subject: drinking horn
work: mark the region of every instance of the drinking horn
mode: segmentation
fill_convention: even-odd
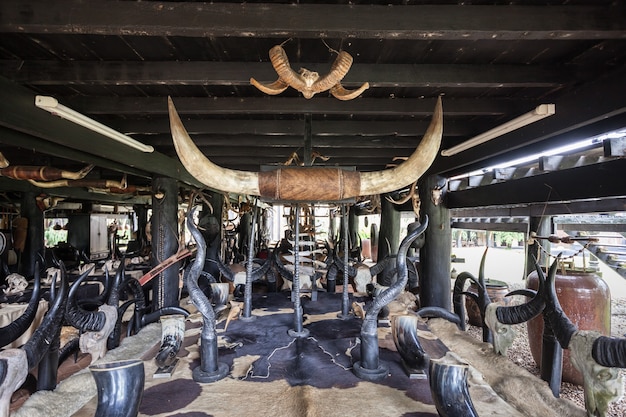
[[[203,316],[203,325],[201,333],[200,355],[201,365],[193,369],[192,374],[192,378],[197,382],[214,382],[222,379],[229,373],[229,366],[225,363],[218,363],[217,333],[215,327],[215,313],[210,301],[206,296],[198,284],[198,279],[203,268],[206,254],[206,243],[202,235],[193,221],[193,214],[195,210],[190,208],[187,214],[187,227],[193,237],[196,241],[197,249],[195,260],[185,277],[186,284],[189,292],[190,299]]]
[[[55,297],[51,300],[52,304],[40,325],[22,348],[8,349],[0,351],[0,361],[3,365],[0,370],[3,375],[0,385],[0,417],[5,417],[9,415],[10,399],[12,395],[25,381],[29,370],[36,368],[49,349],[52,341],[58,338],[63,319],[68,290],[66,275],[63,266],[60,281],[60,287],[56,293]]]
[[[9,324],[1,328],[0,329],[0,348],[9,345],[22,335],[31,325],[36,317],[39,305],[40,285],[40,269],[37,261],[36,263],[34,273],[34,284],[30,300],[26,309],[21,316]]]
[[[428,169],[438,154],[443,132],[443,112],[440,96],[437,100],[432,120],[424,136],[414,152],[408,159],[398,166],[380,171],[370,172],[347,171],[337,167],[302,167],[282,166],[271,171],[253,172],[226,169],[211,162],[196,146],[185,129],[170,97],[168,103],[171,132],[176,151],[182,163],[189,173],[206,186],[219,191],[258,196],[274,200],[305,201],[336,201],[364,195],[374,195],[389,192],[411,184]]]
[[[557,298],[555,286],[555,276],[559,259],[558,257],[549,269],[544,297],[546,305],[543,313],[544,321],[550,325],[557,340],[562,348],[570,350],[570,360],[576,369],[580,371],[583,377],[585,407],[589,416],[606,416],[609,404],[623,396],[623,379],[619,373],[619,368],[626,368],[626,339],[603,336],[597,331],[578,330],[577,326],[566,316]]]
[[[432,395],[438,414],[443,417],[479,417],[475,408],[470,395],[467,381],[469,370],[469,364],[465,362],[452,352],[450,350],[442,359],[431,359],[429,367],[429,383]]]
[[[421,234],[425,231],[428,225],[428,216],[424,216],[424,219],[421,225],[408,233],[401,243],[398,252],[396,260],[397,281],[390,286],[374,299],[367,309],[360,332],[361,340],[361,361],[353,363],[353,373],[358,377],[370,381],[376,381],[385,378],[388,372],[388,367],[379,361],[378,336],[377,326],[378,322],[378,315],[383,307],[390,303],[400,294],[407,284],[408,278],[408,270],[406,262],[406,254],[412,242]]]

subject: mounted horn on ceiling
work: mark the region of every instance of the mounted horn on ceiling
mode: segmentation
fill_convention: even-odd
[[[251,84],[263,92],[270,95],[276,95],[281,93],[286,90],[289,86],[301,92],[305,98],[309,99],[313,97],[316,93],[320,93],[330,89],[330,93],[339,100],[350,100],[357,97],[364,91],[369,88],[369,83],[365,83],[359,88],[355,90],[347,90],[341,85],[341,81],[350,69],[353,59],[351,55],[344,51],[339,52],[328,74],[321,78],[317,72],[312,71],[302,68],[297,72],[292,69],[285,51],[279,44],[270,49],[269,54],[272,64],[279,77],[277,80],[270,84],[264,84],[260,83],[253,78],[250,79]]]
[[[436,103],[432,120],[423,138],[411,156],[398,166],[380,171],[368,172],[349,171],[336,167],[297,167],[283,166],[270,171],[252,172],[226,169],[215,164],[205,157],[192,140],[184,127],[172,101],[169,97],[168,102],[171,130],[175,148],[182,163],[192,176],[208,187],[219,191],[258,196],[267,199],[296,202],[319,201],[338,201],[364,195],[375,195],[390,192],[411,184],[429,168],[437,155],[441,142],[443,130],[443,112],[440,96]]]

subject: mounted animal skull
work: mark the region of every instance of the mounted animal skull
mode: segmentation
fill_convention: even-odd
[[[270,171],[252,172],[226,169],[215,164],[205,157],[193,142],[183,125],[171,99],[168,97],[169,114],[173,141],[180,160],[190,174],[208,187],[219,191],[258,196],[276,200],[284,200],[296,202],[319,201],[336,201],[364,195],[380,194],[396,190],[412,183],[428,169],[437,155],[443,132],[443,112],[440,96],[436,104],[432,120],[423,138],[414,152],[406,161],[396,167],[380,171],[370,172],[347,171],[337,167],[281,167]]]
[[[28,282],[25,277],[21,275],[16,273],[12,273],[5,278],[9,286],[8,288],[4,290],[5,295],[9,296],[10,295],[22,295],[28,286]]]
[[[263,92],[270,95],[276,95],[282,93],[290,86],[302,93],[305,98],[309,99],[313,97],[316,93],[320,93],[330,89],[330,93],[339,100],[350,100],[356,98],[364,91],[369,88],[369,83],[364,83],[359,89],[352,91],[346,90],[340,83],[351,67],[353,60],[352,56],[345,51],[341,51],[334,62],[329,73],[321,78],[317,72],[312,71],[302,68],[297,73],[292,69],[287,56],[282,46],[276,45],[270,49],[269,54],[272,64],[279,77],[276,81],[270,84],[264,84],[260,83],[253,78],[250,79],[251,84]]]

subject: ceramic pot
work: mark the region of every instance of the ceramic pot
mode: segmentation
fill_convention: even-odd
[[[121,361],[95,364],[88,366],[95,380],[97,388],[98,402],[95,414],[95,417],[136,417],[143,394],[145,377],[144,365],[142,360],[125,360]]]
[[[487,292],[492,302],[502,302],[506,305],[510,304],[510,298],[505,297],[509,291],[509,287],[507,283],[503,281],[486,279],[485,282],[487,288]],[[467,311],[468,321],[472,326],[482,327],[482,321],[479,307],[473,299],[466,296],[465,299],[465,306]],[[468,287],[468,291],[477,294],[478,290],[477,285],[473,283]]]
[[[579,330],[595,330],[606,336],[610,336],[611,328],[611,298],[609,286],[597,274],[566,270],[564,274],[557,273],[555,277],[555,286],[558,300],[565,314]],[[529,342],[532,355],[536,363],[541,367],[541,351],[544,322],[541,314],[527,323]],[[570,363],[570,350],[563,350],[563,363],[562,380],[568,382],[579,385],[583,384],[582,374]],[[527,278],[527,287],[536,290],[538,286],[537,272],[533,271]]]

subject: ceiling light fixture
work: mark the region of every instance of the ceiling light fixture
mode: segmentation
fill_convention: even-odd
[[[133,139],[132,138],[102,124],[59,103],[57,99],[47,96],[36,95],[35,100],[35,105],[40,108],[62,118],[84,127],[140,151],[149,153],[154,151],[154,147],[142,143]]]
[[[451,156],[481,144],[515,130],[555,114],[555,104],[541,104],[531,111],[479,135],[451,148],[441,151],[441,156]]]

